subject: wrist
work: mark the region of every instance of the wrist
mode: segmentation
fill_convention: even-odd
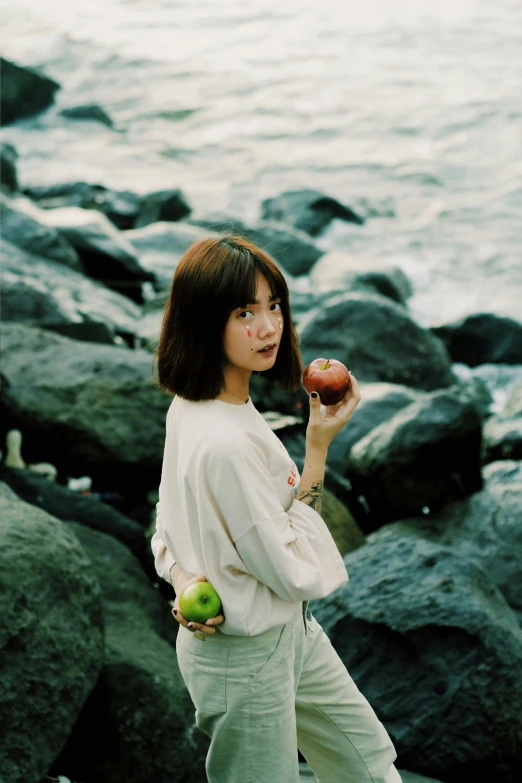
[[[316,459],[322,460],[326,461],[328,452],[328,446],[312,446],[306,445],[306,457]]]
[[[171,566],[170,571],[170,580],[171,584],[175,589],[175,584],[177,579],[179,575],[182,571],[182,567],[177,563],[175,563]]]

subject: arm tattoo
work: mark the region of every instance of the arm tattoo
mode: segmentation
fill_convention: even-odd
[[[311,506],[316,512],[320,514],[321,508],[322,494],[324,483],[324,481],[317,481],[312,484],[312,488],[309,490],[303,490],[299,492],[298,499],[306,504]]]

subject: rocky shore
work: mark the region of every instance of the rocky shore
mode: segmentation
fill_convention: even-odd
[[[477,313],[462,321],[422,328],[407,310],[412,286],[403,271],[320,250],[316,237],[334,218],[360,225],[364,220],[350,206],[311,189],[274,195],[260,206],[259,219],[249,226],[235,215],[197,213],[179,187],[143,195],[80,181],[26,188],[17,173],[18,154],[13,145],[0,143],[2,304],[0,530],[1,617],[0,778],[4,783],[41,783],[64,776],[77,783],[197,783],[205,780],[206,739],[194,726],[193,709],[176,664],[176,626],[170,615],[171,588],[156,576],[150,547],[163,451],[165,416],[171,399],[155,387],[153,356],[175,266],[194,240],[231,231],[249,237],[276,258],[287,280],[304,363],[327,354],[345,363],[357,375],[364,396],[356,415],[329,448],[323,513],[350,572],[350,584],[310,606],[350,672],[393,738],[404,783],[432,780],[452,783],[484,777],[497,783],[516,783],[522,773],[522,323],[490,313]],[[287,394],[258,375],[250,386],[253,400],[302,470],[305,446],[307,394]],[[2,122],[6,124],[45,109],[60,86],[43,75],[3,61]],[[69,118],[111,123],[102,107],[82,106]],[[86,477],[90,492],[74,488],[78,477]],[[312,779],[302,763],[302,780]]]

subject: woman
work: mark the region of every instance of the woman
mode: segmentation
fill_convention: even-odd
[[[156,530],[152,543],[158,574],[175,585],[176,599],[173,612],[180,625],[176,645],[179,668],[195,706],[197,726],[211,738],[205,765],[210,783],[298,783],[298,747],[321,783],[401,783],[393,763],[397,755],[386,731],[350,677],[323,630],[307,608],[309,599],[324,597],[348,581],[345,565],[320,514],[328,444],[349,420],[361,397],[353,374],[350,389],[339,404],[320,410],[320,399],[312,392],[302,478],[285,448],[252,403],[248,390],[251,373],[261,373],[291,391],[301,386],[302,368],[285,279],[272,259],[240,236],[200,241],[187,250],[176,269],[157,348],[159,386],[175,396],[168,411]],[[193,581],[206,578],[214,585],[222,600],[223,614],[204,623],[188,623],[179,610],[179,596]]]

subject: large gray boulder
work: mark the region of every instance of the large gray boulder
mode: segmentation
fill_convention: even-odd
[[[358,224],[364,224],[364,218],[357,214],[352,209],[326,194],[310,189],[286,192],[276,197],[266,199],[262,202],[261,209],[263,219],[285,223],[306,232],[312,236],[316,236],[335,218]]]
[[[80,715],[63,750],[55,760],[49,774],[65,774],[72,780],[95,780],[99,783],[140,783],[205,782],[204,762],[209,740],[195,727],[193,705],[181,677],[176,660],[175,643],[178,626],[171,614],[169,605],[146,579],[138,563],[125,547],[111,537],[71,522],[69,526],[77,536],[90,560],[90,568],[102,587],[105,628],[105,658],[100,680]]]
[[[52,260],[81,273],[85,271],[78,254],[69,242],[55,229],[38,220],[36,216],[30,215],[23,207],[25,200],[13,199],[0,195],[0,216],[3,240],[37,256]]]
[[[343,291],[366,290],[372,293],[378,293],[389,298],[398,303],[405,304],[412,293],[412,287],[410,281],[399,267],[386,265],[364,258],[337,251],[332,251],[323,255],[310,271],[310,281],[312,289],[316,292],[323,291]]]
[[[336,296],[311,312],[308,318],[299,325],[301,355],[305,366],[318,357],[334,358],[344,363],[362,383],[381,381],[408,386],[429,391],[451,385],[455,380],[451,370],[449,357],[443,344],[427,330],[418,325],[408,314],[405,309],[382,296],[365,293],[349,293]]]
[[[177,221],[189,215],[191,210],[180,190],[159,191],[148,194],[140,194],[130,191],[118,191],[99,184],[80,182],[76,182],[39,186],[30,186],[23,192],[41,207],[47,209],[76,206],[85,209],[97,210],[106,215],[112,223],[122,230],[127,230],[159,221]]]
[[[0,68],[2,75],[2,89],[0,95],[0,125],[6,125],[29,116],[39,113],[53,103],[55,92],[61,87],[58,83],[30,68],[22,67],[0,56]]]
[[[522,475],[519,463],[500,461],[489,466],[492,470],[485,474],[485,485],[483,490],[475,493],[468,498],[452,503],[435,513],[405,519],[386,526],[367,537],[368,541],[386,541],[398,536],[416,536],[449,548],[452,552],[474,562],[485,570],[489,580],[500,590],[509,606],[519,617],[522,625],[522,528],[521,524],[522,494]]]
[[[354,415],[347,426],[343,427],[330,444],[327,457],[328,465],[343,475],[346,473],[349,463],[349,455],[353,446],[379,425],[390,419],[397,413],[410,404],[420,399],[420,393],[406,386],[387,383],[369,383],[364,385],[362,392],[362,398]]]
[[[138,322],[141,316],[140,308],[131,300],[59,262],[34,255],[4,241],[0,248],[0,255],[2,266],[2,287],[0,292],[3,322],[16,322],[49,328],[83,323],[104,324],[112,335],[122,335],[128,338],[135,334]]]
[[[6,468],[4,464],[0,469],[0,479],[13,490],[20,499],[42,509],[54,517],[63,521],[73,521],[112,536],[124,544],[143,562],[146,548],[150,548],[145,535],[144,527],[136,521],[96,498],[93,494],[85,495],[79,493],[37,474],[29,469]]]
[[[347,474],[356,491],[365,497],[370,509],[370,517],[364,532],[368,532],[390,521],[421,513],[425,507],[435,511],[453,500],[468,496],[482,488],[482,479],[480,470],[481,430],[481,417],[474,404],[456,387],[424,395],[372,430],[354,445],[349,453]]]
[[[2,336],[2,387],[0,399],[5,430],[18,429],[23,433],[26,462],[47,461],[57,466],[60,475],[90,475],[97,489],[118,490],[130,503],[158,482],[165,437],[165,417],[172,397],[157,389],[150,355],[145,351],[74,341],[48,331],[16,324],[4,324]]]
[[[323,252],[307,233],[284,223],[269,220],[261,221],[253,225],[249,225],[239,218],[220,213],[210,213],[200,217],[192,216],[189,222],[204,227],[221,234],[232,234],[239,235],[249,240],[269,254],[289,273],[294,276],[306,275],[321,256]]]
[[[504,317],[491,313],[475,313],[455,322],[435,327],[431,330],[446,344],[453,361],[460,362],[472,367],[487,363],[522,364],[522,323],[511,318]]]
[[[0,679],[0,770],[2,783],[36,783],[45,773],[65,743],[87,698],[95,686],[102,667],[104,651],[103,630],[103,610],[100,588],[84,550],[69,527],[38,508],[20,500],[10,488],[0,482],[0,647],[2,675]]]
[[[192,209],[181,190],[177,189],[167,189],[146,194],[143,198],[139,211],[134,224],[134,228],[139,228],[152,223],[163,221],[178,221],[190,215]]]
[[[448,781],[488,779],[500,783],[514,783],[522,739],[522,633],[516,616],[483,569],[450,549],[419,537],[396,532],[385,539],[368,537],[365,545],[344,558],[351,582],[324,599],[312,602],[310,607],[355,681],[385,725],[398,752],[401,767]]]
[[[60,183],[49,185],[29,186],[22,192],[43,209],[54,209],[66,206],[73,206],[85,209],[95,209],[106,215],[112,223],[120,229],[129,229],[133,227],[137,215],[141,207],[143,197],[131,191],[117,191],[98,184],[78,181],[69,183]]]
[[[43,223],[57,229],[77,251],[88,275],[139,303],[143,301],[141,282],[154,280],[154,274],[142,267],[133,247],[102,213],[92,209],[83,209],[75,207],[65,207],[49,210],[44,210],[32,205],[25,208]]]

